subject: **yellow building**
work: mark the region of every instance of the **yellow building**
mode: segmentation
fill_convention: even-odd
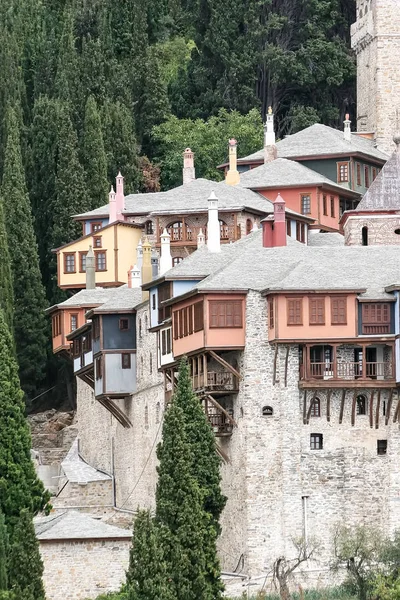
[[[142,235],[142,226],[124,222],[115,222],[84,236],[77,240],[64,245],[54,250],[57,254],[58,286],[62,289],[77,289],[84,288],[86,283],[86,255],[91,244],[95,255],[96,285],[104,287],[108,286],[115,287],[128,282],[128,269],[135,264],[137,247]]]

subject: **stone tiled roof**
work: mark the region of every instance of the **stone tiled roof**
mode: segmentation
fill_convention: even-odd
[[[141,289],[130,288],[125,284],[115,288],[106,288],[84,289],[72,296],[62,303],[50,307],[46,312],[50,312],[58,308],[79,307],[97,307],[94,312],[110,312],[113,310],[130,310],[142,302],[142,296]]]
[[[102,288],[98,287],[94,289],[84,289],[78,292],[63,302],[52,306],[47,309],[46,312],[51,312],[58,308],[63,308],[84,306],[94,306],[102,304],[109,299],[118,288]]]
[[[284,158],[280,158],[264,164],[258,167],[242,173],[240,177],[240,185],[247,188],[256,189],[261,189],[297,186],[327,186],[339,193],[343,193],[343,188],[323,175],[295,161]],[[285,192],[282,192],[283,197]]]
[[[117,311],[132,310],[139,304],[142,302],[142,289],[129,288],[126,284],[118,288],[114,289],[115,293],[105,302],[100,306],[93,310],[94,313],[100,313]]]
[[[363,211],[400,210],[400,147],[398,146],[396,150],[384,166],[358,205],[356,212]]]
[[[340,154],[347,155],[355,153],[360,153],[369,157],[382,161],[386,161],[388,156],[376,148],[374,140],[367,139],[352,133],[350,141],[345,140],[343,131],[339,130],[320,124],[315,124],[277,142],[276,145],[278,153],[278,157],[293,158],[321,155],[335,155]],[[264,151],[263,149],[238,160],[239,164],[244,162],[263,160],[264,156]]]
[[[75,511],[66,511],[66,512],[55,514],[45,517],[34,519],[36,537],[41,541],[61,540],[108,539],[131,539],[131,532],[105,523],[86,514]]]
[[[326,232],[320,233],[314,232],[314,230],[309,231],[308,246],[344,246],[344,237],[342,234],[335,232],[328,233]]]
[[[75,439],[67,455],[62,462],[61,466],[69,482],[74,483],[79,483],[83,484],[96,481],[107,481],[113,479],[108,475],[98,470],[88,464],[79,454],[78,439]]]

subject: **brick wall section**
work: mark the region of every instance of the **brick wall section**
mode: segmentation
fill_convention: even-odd
[[[40,550],[44,565],[44,582],[47,600],[80,600],[93,599],[103,593],[118,590],[125,579],[125,574],[129,560],[129,554],[130,540],[87,540],[81,541],[41,542]]]

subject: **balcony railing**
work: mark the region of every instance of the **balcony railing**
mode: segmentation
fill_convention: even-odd
[[[228,371],[208,371],[206,379],[203,372],[192,376],[193,389],[197,391],[205,389],[206,391],[213,392],[232,392],[238,390],[238,381],[236,376],[232,373]]]
[[[383,335],[390,334],[390,328],[391,330],[390,324],[385,324],[367,325],[363,324],[362,327],[362,334],[365,335]]]
[[[392,361],[378,362],[366,362],[364,365],[360,362],[331,362],[320,362],[316,363],[312,362],[309,364],[309,368],[305,370],[305,378],[330,380],[328,379],[339,380],[372,379],[393,379],[394,375],[393,370],[393,365]]]
[[[190,227],[183,223],[181,227],[170,227],[166,229],[171,237],[171,244],[177,244],[184,243],[196,245],[197,243],[197,237],[201,230],[206,239],[207,237],[207,227]],[[220,240],[224,242],[235,241],[239,240],[241,237],[241,232],[240,225],[234,226],[229,226],[221,223],[220,228]],[[160,244],[160,237],[164,229],[159,226],[157,238],[157,243]]]

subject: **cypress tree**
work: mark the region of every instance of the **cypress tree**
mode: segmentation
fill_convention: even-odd
[[[43,564],[39,550],[39,544],[35,534],[32,514],[24,508],[21,512],[17,523],[15,527],[12,541],[9,552],[8,571],[9,588],[19,600],[45,600],[45,595],[42,578],[43,572]]]
[[[107,203],[108,182],[107,181],[107,168],[100,117],[95,100],[93,96],[89,96],[86,104],[84,125],[83,146],[83,164],[86,175],[86,185],[89,207],[92,209],[102,206]]]
[[[144,510],[138,512],[134,525],[132,544],[130,555],[129,568],[127,574],[127,600],[149,600],[153,598],[159,600],[174,600],[170,586],[167,580],[165,566],[163,561],[162,552],[157,533],[157,529],[151,516],[150,511]]]
[[[1,197],[4,208],[5,221],[13,274],[15,308],[14,313],[14,334],[22,388],[29,397],[38,387],[43,379],[47,356],[46,349],[48,340],[46,318],[44,312],[46,305],[45,295],[40,273],[37,246],[34,231],[30,204],[27,192],[20,145],[20,137],[17,118],[14,109],[9,109],[7,117],[7,142],[3,178],[1,190]]]
[[[8,547],[8,542],[7,531],[6,529],[4,515],[0,511],[0,599],[1,597],[1,592],[8,589],[7,565]]]
[[[14,297],[13,280],[11,268],[11,261],[4,218],[4,214],[2,202],[0,202],[0,309],[2,310],[5,321],[10,331],[13,331],[14,307]]]
[[[18,521],[21,510],[25,508],[34,514],[47,507],[49,499],[49,493],[44,491],[43,484],[37,477],[30,454],[31,444],[31,439],[29,427],[24,415],[23,394],[21,390],[18,375],[18,368],[14,353],[12,339],[3,317],[2,311],[0,311],[0,510],[4,514],[6,525],[12,541],[14,528]]]
[[[156,517],[159,529],[167,575],[170,581],[175,600],[215,600],[213,585],[208,581],[206,548],[216,540],[215,528],[212,524],[210,515],[203,509],[203,493],[191,473],[193,459],[190,445],[186,438],[184,414],[182,410],[176,403],[172,403],[166,414],[163,427],[163,440],[156,451],[159,461],[156,495]]]

